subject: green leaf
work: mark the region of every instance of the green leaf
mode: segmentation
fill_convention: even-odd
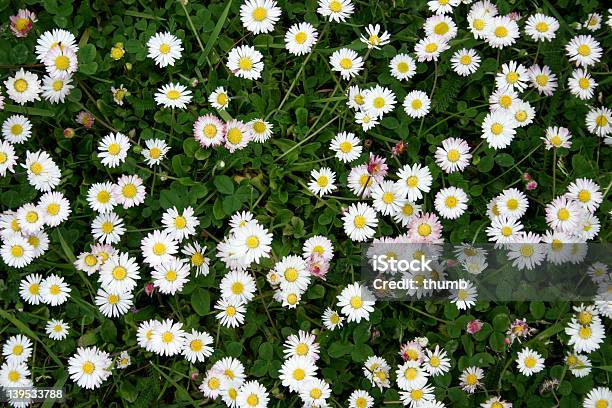
[[[272,344],[268,342],[265,342],[260,345],[259,350],[259,358],[260,358],[267,361],[271,361],[273,358],[273,348]]]
[[[218,20],[213,31],[210,36],[203,51],[198,60],[198,63],[201,64],[205,61],[213,47],[216,42],[225,22],[232,4],[232,0],[228,0],[225,8]]]
[[[230,177],[223,175],[219,175],[214,178],[213,182],[218,192],[229,195],[234,193],[234,186],[233,182]]]
[[[198,288],[191,294],[191,302],[192,306],[196,313],[200,316],[205,316],[210,310],[210,295],[208,291],[202,288]]]

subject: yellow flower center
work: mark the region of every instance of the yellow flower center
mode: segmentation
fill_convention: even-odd
[[[445,200],[445,206],[448,208],[453,208],[457,206],[458,202],[457,198],[453,196],[448,196]]]
[[[517,82],[519,78],[519,75],[515,72],[509,72],[506,76],[506,78],[507,82],[513,84]]]
[[[228,103],[229,98],[228,98],[227,94],[223,93],[220,93],[217,97],[217,102],[219,105],[224,106]]]
[[[23,346],[18,344],[13,347],[13,351],[12,354],[18,356],[22,354],[24,349]]]
[[[213,390],[218,389],[220,385],[220,381],[216,378],[214,377],[210,379],[209,378],[208,384],[207,382],[209,388]]]
[[[425,51],[428,53],[433,53],[437,51],[438,47],[438,46],[436,43],[432,42],[433,43],[428,43],[425,47]]]
[[[354,219],[354,226],[357,228],[361,229],[365,227],[367,222],[366,218],[362,215],[357,215]]]
[[[353,296],[350,300],[350,304],[353,309],[359,309],[362,307],[363,303],[361,297],[357,296]]]
[[[23,127],[19,124],[14,124],[10,129],[11,133],[15,136],[20,136],[23,131]]]
[[[261,134],[265,132],[266,130],[266,126],[264,122],[262,121],[256,121],[253,125],[253,129],[256,133]]]
[[[467,65],[471,64],[472,60],[472,57],[469,55],[463,55],[463,57],[462,55],[459,61],[461,65]]]
[[[491,131],[494,135],[498,135],[502,133],[503,131],[503,125],[502,125],[499,123],[495,123],[491,125]]]
[[[298,368],[294,370],[292,375],[294,379],[300,381],[304,379],[305,377],[305,372],[303,369],[299,368]]]
[[[60,210],[60,208],[59,204],[55,203],[52,203],[47,206],[47,213],[50,215],[54,216],[58,214]]]
[[[59,286],[55,284],[50,287],[50,293],[53,295],[58,295],[60,292],[61,291]]]
[[[595,408],[607,408],[609,407],[609,403],[605,400],[601,399],[602,400],[598,400],[595,405]]]
[[[227,137],[228,141],[232,144],[236,145],[240,143],[241,142],[243,138],[243,134],[241,130],[237,128],[231,128],[228,132]]]
[[[226,314],[231,317],[235,315],[236,313],[236,308],[233,306],[228,306],[226,309]]]
[[[535,25],[535,28],[538,32],[543,33],[548,31],[549,29],[549,25],[545,22],[540,22]]]
[[[42,173],[43,169],[43,168],[42,164],[38,162],[34,162],[30,167],[31,172],[35,174],[35,175],[39,175]]]
[[[578,198],[580,202],[586,203],[590,201],[591,197],[591,195],[589,191],[587,190],[581,190],[578,195]]]
[[[412,205],[413,204],[407,203],[403,206],[402,210],[403,214],[407,216],[411,216],[414,212],[414,209]]]
[[[195,266],[201,266],[204,262],[204,258],[202,254],[198,252],[197,252],[193,254],[191,258],[191,263]]]
[[[337,13],[341,11],[342,9],[342,4],[337,0],[332,0],[329,4],[329,8],[332,12]]]
[[[592,315],[590,312],[586,311],[581,311],[578,315],[578,320],[580,324],[585,325],[589,325],[592,321]]]
[[[432,233],[432,229],[430,225],[425,223],[418,225],[417,231],[420,236],[428,236]]]
[[[407,369],[406,369],[404,373],[404,377],[409,380],[414,380],[417,376],[417,371],[415,368],[411,367]]]
[[[298,302],[298,298],[296,294],[292,293],[288,295],[286,299],[287,299],[287,301],[290,305],[294,305]]]
[[[477,30],[479,31],[484,29],[485,27],[485,21],[482,19],[475,19],[473,22],[473,27]]]
[[[548,75],[542,74],[536,76],[536,83],[540,86],[546,86],[548,83],[549,79]]]
[[[299,343],[296,347],[295,350],[298,355],[303,356],[307,355],[309,348],[307,345],[303,343]]]
[[[474,385],[478,383],[478,379],[476,375],[472,373],[471,373],[466,376],[466,383],[469,385]]]
[[[577,50],[578,54],[582,56],[588,56],[591,54],[591,50],[589,46],[585,44],[583,44],[579,46]]]
[[[35,296],[39,294],[40,293],[39,288],[40,290],[40,287],[38,283],[32,283],[29,288],[29,292],[30,294]]]
[[[255,248],[259,247],[260,241],[259,243],[259,238],[253,235],[252,235],[248,237],[246,241],[246,245],[251,249],[255,249]]]
[[[534,249],[532,245],[522,245],[520,251],[522,256],[525,257],[529,257],[533,256],[534,252]]]
[[[173,341],[174,337],[173,333],[169,332],[171,331],[167,331],[162,334],[162,341],[165,343],[169,343]]]
[[[601,115],[597,117],[595,121],[597,125],[597,126],[602,127],[606,126],[608,124],[608,120],[605,115]]]
[[[494,32],[496,37],[501,38],[503,38],[507,36],[508,34],[508,30],[506,27],[500,26],[496,28]]]
[[[15,23],[15,28],[19,31],[25,31],[28,27],[30,24],[30,19],[28,18],[18,18]]]
[[[447,155],[447,159],[451,162],[456,162],[460,159],[460,155],[459,151],[455,149],[452,149],[448,151]]]
[[[449,31],[449,27],[447,23],[443,21],[439,23],[434,27],[434,32],[439,35],[443,35],[447,33]]]
[[[570,217],[570,211],[565,208],[559,209],[557,215],[559,220],[564,221],[568,220]]]
[[[24,252],[24,248],[20,245],[13,245],[11,249],[11,255],[14,257],[19,258],[23,256],[25,251]]]
[[[239,68],[242,70],[246,71],[250,71],[251,70],[253,66],[253,62],[251,58],[249,57],[241,57],[239,61]]]
[[[168,91],[166,95],[169,99],[174,100],[178,99],[180,97],[180,93],[179,91],[175,89],[172,89]]]
[[[199,339],[195,339],[190,342],[190,347],[192,351],[197,352],[201,351],[203,347],[203,344],[201,340]]]
[[[322,175],[317,178],[316,182],[319,187],[323,188],[327,186],[329,182],[329,180],[327,176]]]
[[[131,184],[126,184],[122,189],[122,193],[125,197],[130,199],[135,197],[137,193],[137,189],[135,185]]]
[[[350,142],[346,141],[345,141],[341,143],[340,143],[339,147],[342,152],[344,153],[348,153],[352,151],[353,147],[353,146]]]
[[[580,78],[578,82],[580,88],[583,89],[588,89],[590,86],[590,82],[588,78],[584,77],[582,78]]]
[[[513,231],[511,227],[507,226],[505,226],[501,228],[501,232],[503,236],[507,237],[511,235]]]
[[[171,270],[169,271],[167,271],[165,276],[166,280],[170,282],[174,282],[177,278],[177,274],[175,271]]]
[[[322,395],[322,391],[318,388],[312,388],[310,392],[310,397],[314,399],[317,399],[321,397]]]
[[[117,143],[113,143],[108,146],[108,153],[114,156],[118,155],[120,153],[121,149],[120,145]]]
[[[114,229],[114,225],[110,222],[106,222],[102,224],[101,228],[102,232],[106,234],[110,234]]]
[[[352,68],[353,64],[353,61],[349,58],[345,57],[340,60],[340,66],[344,69],[348,69]]]
[[[168,54],[171,50],[171,46],[169,44],[165,43],[164,43],[160,45],[159,48],[160,53],[164,54]]]
[[[108,302],[113,305],[118,303],[119,301],[119,296],[118,296],[115,294],[110,294],[108,298]]]
[[[424,392],[420,389],[415,389],[411,391],[411,399],[416,401],[420,400],[423,396]]]
[[[394,202],[395,197],[393,193],[391,192],[385,192],[382,197],[382,201],[386,204],[390,204]]]
[[[203,134],[208,138],[212,138],[216,136],[217,132],[217,127],[214,125],[212,124],[208,124],[204,126],[203,130]]]
[[[55,62],[55,66],[57,69],[62,71],[67,70],[70,65],[70,59],[63,55],[61,55],[56,58]]]
[[[406,185],[409,187],[413,188],[417,186],[418,182],[418,178],[415,176],[410,176],[406,181]]]
[[[510,210],[515,210],[518,208],[519,204],[518,200],[514,198],[512,198],[508,200],[506,204],[507,206]]]
[[[17,79],[14,83],[14,88],[17,92],[21,93],[25,92],[28,88],[28,84],[26,80],[22,79]]]
[[[244,285],[240,282],[234,282],[231,287],[231,290],[233,294],[238,295],[242,294],[244,290]]]
[[[6,153],[2,152],[0,152],[0,164],[3,164],[7,162],[8,160],[8,155]]]
[[[422,101],[419,99],[414,99],[413,101],[412,99],[411,105],[412,109],[417,110],[421,108],[422,106]]]
[[[367,400],[363,397],[359,397],[355,400],[355,404],[357,408],[366,408],[367,406]]]
[[[155,255],[160,256],[164,255],[166,252],[166,245],[160,242],[154,244],[152,250]]]
[[[296,43],[301,44],[305,43],[307,39],[308,38],[306,33],[302,31],[295,34],[294,38]]]
[[[409,64],[403,61],[397,64],[397,70],[401,73],[407,73],[409,70]]]
[[[260,22],[264,20],[267,16],[267,11],[265,8],[261,7],[258,7],[254,9],[252,13],[252,16],[254,20]]]
[[[298,272],[297,271],[295,268],[288,268],[284,273],[284,275],[285,279],[289,282],[293,282],[297,280],[298,276]]]
[[[40,242],[39,238],[35,236],[29,236],[27,239],[28,243],[35,248],[36,248],[39,246]]]
[[[185,217],[181,216],[177,216],[175,219],[175,227],[179,229],[182,229],[186,227],[187,222]]]
[[[249,406],[257,406],[259,403],[259,397],[255,394],[251,394],[247,397],[246,401]]]
[[[122,280],[126,278],[127,276],[127,270],[125,267],[121,266],[117,266],[112,270],[112,275],[115,280]]]
[[[508,108],[510,107],[512,103],[512,99],[511,97],[507,95],[503,95],[500,99],[499,102],[502,107],[507,109]]]
[[[29,211],[26,215],[26,221],[29,223],[33,223],[37,222],[39,218],[37,213],[34,211]]]
[[[154,147],[149,150],[149,155],[152,159],[156,159],[160,158],[161,154],[161,150],[159,148],[155,147]]]
[[[97,264],[98,260],[97,259],[94,255],[90,254],[89,254],[85,256],[84,261],[86,265],[91,267]]]
[[[517,111],[515,114],[515,119],[519,122],[524,122],[527,118],[528,117],[527,112],[523,111]]]

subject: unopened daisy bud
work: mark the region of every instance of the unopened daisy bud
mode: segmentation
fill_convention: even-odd
[[[131,71],[133,66],[132,65],[132,64],[128,62],[129,63],[125,63],[125,67],[127,71]]]
[[[193,381],[197,380],[199,376],[199,372],[197,371],[195,371],[191,373],[190,376]]]
[[[483,325],[483,324],[480,320],[476,319],[471,321],[467,323],[466,331],[470,334],[474,334],[480,331]]]
[[[507,346],[508,345],[512,344],[512,342],[510,338],[506,337],[504,340],[504,342]]]
[[[508,14],[508,16],[511,20],[515,21],[519,21],[521,18],[521,17],[520,13],[516,12],[512,12]]]
[[[538,183],[534,180],[532,180],[528,182],[526,186],[526,189],[529,191],[535,190],[538,186]]]
[[[377,328],[373,328],[371,334],[371,339],[373,340],[379,337],[380,337],[381,333],[380,332]]]
[[[145,284],[144,290],[147,295],[150,296],[152,295],[155,289],[155,287],[153,283],[151,282]]]
[[[190,86],[195,88],[197,85],[198,87],[199,81],[197,78],[192,78],[190,84],[192,85]]]
[[[523,175],[523,180],[526,181],[530,181],[532,177],[531,176],[528,172],[524,172]]]
[[[138,145],[135,145],[132,149],[134,153],[139,154],[141,153],[142,149],[142,147]]]
[[[402,154],[405,151],[406,145],[403,141],[399,141],[392,149],[392,152],[393,156],[397,156]]]
[[[75,132],[73,128],[65,128],[63,131],[63,133],[64,137],[69,139],[74,137],[75,136]]]
[[[222,160],[217,163],[217,167],[222,169],[223,168],[225,167],[225,162]]]
[[[163,181],[167,181],[168,177],[166,172],[161,172],[160,175],[160,180]]]

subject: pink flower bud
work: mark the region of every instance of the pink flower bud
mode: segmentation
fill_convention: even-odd
[[[155,288],[153,283],[151,282],[145,284],[144,290],[147,295],[150,296],[153,294]]]
[[[470,334],[474,334],[480,331],[483,325],[483,324],[480,320],[476,319],[471,321],[467,323],[466,331]]]

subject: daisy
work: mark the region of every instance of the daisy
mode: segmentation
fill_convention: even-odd
[[[496,150],[507,147],[512,141],[516,133],[516,123],[510,114],[502,110],[499,110],[488,113],[485,117],[481,125],[482,131],[482,138],[486,140],[488,145]]]
[[[567,344],[574,347],[575,352],[580,353],[590,353],[599,349],[602,342],[604,342],[605,336],[605,328],[599,319],[593,320],[591,324],[585,325],[581,324],[576,318],[573,318],[565,329],[565,333],[570,337]]]
[[[543,66],[541,69],[538,65],[534,65],[529,69],[528,73],[531,84],[538,92],[540,95],[551,96],[557,88],[557,84],[556,75],[552,74],[548,66]]]
[[[352,4],[352,0],[318,0],[318,5],[317,12],[324,17],[328,17],[330,21],[339,22],[343,22],[354,13],[354,5]]]
[[[110,368],[112,361],[108,353],[100,350],[96,347],[83,348],[79,347],[76,352],[68,361],[68,372],[72,380],[80,387],[87,389],[94,389],[99,388],[102,384],[111,374]]]
[[[182,250],[182,253],[188,257],[188,261],[193,269],[194,267],[196,271],[196,276],[202,275],[207,276],[209,272],[209,266],[210,260],[205,256],[206,248],[201,246],[198,242],[188,243]]]
[[[316,254],[323,257],[324,259],[331,260],[334,255],[334,248],[332,242],[327,238],[323,236],[318,235],[310,238],[306,240],[303,246],[303,258],[307,259]]]
[[[335,156],[341,161],[345,163],[351,162],[357,159],[361,155],[362,147],[360,144],[360,140],[352,133],[348,132],[339,132],[330,143],[330,149],[335,152]]]
[[[292,335],[288,336],[284,343],[284,358],[286,359],[295,356],[304,356],[316,361],[319,357],[319,345],[316,341],[316,337],[315,336],[304,331],[300,330],[297,335]]]
[[[318,379],[314,379],[304,385],[300,391],[299,390],[300,397],[306,406],[312,406],[310,407],[321,406],[326,406],[327,404],[326,400],[331,396],[331,390],[329,384],[324,380]]]
[[[50,227],[55,227],[59,225],[67,219],[71,212],[70,203],[61,192],[49,192],[42,195],[39,200],[38,207],[43,215],[45,224]]]
[[[311,174],[312,180],[309,182],[308,187],[312,194],[316,195],[321,197],[333,191],[337,188],[334,183],[336,179],[336,175],[329,167],[324,167],[317,170],[312,169]]]
[[[272,0],[247,0],[240,6],[240,16],[243,26],[249,31],[255,34],[268,33],[274,31],[274,26],[281,16],[281,9],[277,5],[276,1]]]
[[[599,42],[589,35],[580,35],[571,39],[569,43],[565,46],[566,52],[571,62],[575,62],[577,67],[587,67],[599,62],[602,54],[602,49],[600,46]]]
[[[143,348],[147,351],[152,352],[152,342],[153,332],[159,327],[160,323],[156,320],[142,321],[138,326],[136,335],[139,346]]]
[[[410,361],[410,360],[399,366],[396,372],[398,387],[403,390],[407,390],[411,388],[419,388],[425,386],[427,382],[429,374],[422,368],[420,363],[416,361]]]
[[[44,76],[42,83],[42,94],[43,98],[49,101],[54,104],[59,103],[64,103],[65,99],[71,92],[71,90],[75,87],[71,84],[72,80],[70,77],[62,79],[56,78],[49,76]]]
[[[379,50],[381,46],[383,46],[390,43],[390,34],[386,31],[384,31],[379,35],[381,28],[379,24],[374,25],[370,24],[365,28],[367,36],[361,35],[360,40],[370,49],[374,48]]]
[[[372,386],[377,386],[382,392],[382,389],[390,387],[390,370],[391,368],[388,364],[383,358],[376,356],[370,356],[364,363],[363,371],[367,379],[371,382]]]
[[[451,303],[454,303],[459,310],[466,310],[472,307],[476,303],[477,295],[477,290],[475,286],[468,280],[467,288],[463,289],[451,289],[449,298]]]
[[[488,25],[488,29],[485,35],[485,41],[493,48],[501,49],[514,44],[520,35],[519,31],[518,24],[508,16],[497,16],[491,18],[490,23]]]
[[[495,13],[491,13],[483,9],[480,10],[472,9],[468,14],[467,18],[470,31],[471,31],[475,39],[482,39],[486,38],[489,29],[492,22],[491,19],[493,17],[497,14],[497,10]],[[483,4],[481,3],[475,3],[478,4]]]
[[[515,239],[523,229],[523,225],[518,220],[513,218],[509,219],[503,216],[499,216],[492,219],[491,226],[487,227],[486,232],[491,242],[495,242],[500,244],[513,242]]]
[[[198,118],[194,124],[193,130],[195,139],[199,142],[202,147],[218,146],[223,143],[225,135],[225,124],[218,118],[211,114],[207,114]]]
[[[53,340],[57,341],[62,340],[66,338],[68,334],[69,326],[61,320],[50,319],[46,324],[45,331],[49,337]]]
[[[430,37],[437,37],[445,41],[449,41],[455,37],[457,33],[457,27],[451,17],[444,15],[439,15],[439,14],[430,17],[426,20],[423,27],[427,36]]]
[[[147,43],[148,52],[147,56],[153,59],[159,67],[163,68],[169,65],[174,66],[175,61],[180,59],[183,50],[182,41],[177,37],[167,32],[163,33],[157,33],[150,38]]]
[[[328,307],[324,312],[322,319],[323,323],[326,329],[333,330],[337,328],[341,328],[343,324],[344,318],[337,312]]]
[[[375,184],[372,189],[373,207],[383,215],[391,215],[401,210],[405,201],[406,201],[405,196],[406,192],[396,183],[390,180]]]
[[[87,273],[89,276],[99,271],[102,264],[102,259],[91,252],[82,252],[77,258],[74,263],[76,269]]]
[[[355,122],[361,125],[364,132],[366,132],[376,126],[380,122],[377,118],[372,116],[369,112],[365,111],[360,111],[355,113]]]
[[[244,227],[252,222],[257,222],[253,215],[250,211],[244,211],[242,212],[237,212],[231,216],[229,223],[232,229],[233,230]]]
[[[115,292],[128,292],[133,290],[136,286],[136,282],[140,277],[138,271],[139,267],[135,258],[131,258],[128,253],[119,253],[112,256],[101,266],[99,278],[98,280],[103,288]]]
[[[291,54],[299,56],[311,52],[312,48],[317,41],[318,33],[314,27],[309,22],[303,22],[301,23],[296,23],[290,27],[285,35],[285,47]]]
[[[587,100],[592,98],[594,94],[594,91],[598,84],[585,69],[580,68],[573,71],[571,76],[568,80],[568,85],[571,93],[575,96],[583,100]]]
[[[560,26],[558,22],[555,18],[539,13],[537,13],[529,17],[526,22],[525,29],[526,34],[535,41],[550,41],[555,38],[556,32]]]
[[[244,322],[244,317],[246,310],[244,303],[242,301],[238,300],[227,299],[222,297],[217,302],[214,308],[220,312],[216,314],[216,318],[222,326],[233,328],[241,326]]]
[[[301,299],[301,293],[297,292],[279,290],[275,292],[274,297],[275,300],[281,303],[282,307],[290,309],[295,309],[298,305]]]
[[[515,61],[511,61],[502,65],[502,72],[497,73],[495,80],[497,89],[507,89],[509,88],[521,92],[527,87],[528,73],[527,69],[522,64],[518,64]]]
[[[131,146],[128,137],[120,133],[111,133],[104,137],[98,144],[98,148],[99,152],[97,157],[101,159],[102,164],[110,168],[113,168],[118,166],[125,161],[128,152]]]
[[[475,50],[471,49],[467,49],[463,48],[455,52],[451,58],[451,62],[454,72],[461,76],[468,76],[472,74],[477,70],[480,65],[481,58]]]
[[[187,87],[177,83],[170,83],[159,88],[155,95],[155,100],[157,104],[167,108],[173,108],[186,109],[187,104],[191,103],[192,93]]]
[[[253,119],[246,124],[250,129],[252,137],[255,142],[262,143],[266,142],[272,135],[273,125],[263,119]]]
[[[123,219],[113,212],[111,212],[98,214],[92,222],[91,229],[92,227],[92,234],[95,239],[103,243],[114,244],[118,243],[125,232],[125,227],[123,221]]]
[[[143,204],[146,194],[142,179],[136,175],[122,175],[117,181],[117,182],[113,187],[113,197],[117,204],[122,205],[124,209],[126,209]]]
[[[49,247],[49,238],[46,232],[42,231],[37,231],[39,232],[32,233],[25,236],[28,242],[33,248],[33,257],[35,258],[39,257],[45,253]]]
[[[133,304],[132,299],[133,296],[131,292],[121,292],[123,291],[116,292],[108,291],[103,288],[99,288],[97,294],[95,301],[96,305],[99,307],[100,311],[104,316],[112,318],[121,316],[127,313]]]
[[[131,95],[129,91],[121,84],[118,88],[112,87],[111,88],[111,92],[113,96],[113,99],[115,103],[120,106],[123,106],[124,102],[124,98]]]
[[[5,178],[7,171],[14,174],[14,167],[17,163],[17,157],[14,148],[12,144],[6,141],[0,141],[0,176]]]
[[[517,127],[523,127],[528,125],[532,123],[535,116],[535,109],[531,106],[529,102],[519,100],[512,104],[511,108],[509,109],[509,113],[513,118]]]
[[[396,101],[394,93],[390,89],[376,85],[375,87],[364,91],[364,104],[362,108],[369,113],[372,117],[382,118],[384,114],[391,112],[394,108]]]
[[[317,368],[313,360],[305,356],[292,356],[294,357],[287,358],[279,370],[279,378],[282,382],[283,386],[288,388],[292,392],[297,392],[308,382],[315,379]]]
[[[239,389],[236,398],[236,402],[239,407],[250,408],[265,408],[268,406],[269,398],[269,394],[263,385],[262,385],[257,381],[246,381]]]
[[[348,80],[357,75],[363,69],[364,63],[362,58],[353,50],[346,48],[341,48],[333,53],[330,57],[330,65],[332,66],[332,70],[339,72],[344,80]]]
[[[2,353],[7,362],[18,363],[22,362],[26,363],[32,353],[32,342],[28,337],[21,335],[16,335],[8,338],[4,344],[2,349]]]
[[[21,362],[5,361],[0,368],[0,387],[7,388],[13,388],[17,389],[22,388],[32,388],[32,382],[29,377],[31,374],[26,362]],[[28,404],[23,406],[30,405]]]
[[[253,299],[256,289],[256,284],[254,278],[248,272],[240,271],[229,271],[222,279],[219,285],[221,292],[221,296],[225,299],[247,303]]]
[[[372,186],[373,186],[376,179],[369,173],[367,164],[363,164],[355,167],[350,171],[348,178],[348,186],[351,191],[357,196],[365,198],[370,196]]]
[[[248,265],[252,262],[258,263],[262,257],[269,257],[271,251],[272,235],[266,228],[257,223],[251,223],[240,229],[235,232],[233,242],[237,255],[242,258],[245,264]]]
[[[39,94],[41,90],[41,83],[37,75],[28,71],[24,71],[22,67],[13,77],[9,77],[4,83],[7,92],[10,99],[21,105],[38,100],[41,100]]]
[[[417,59],[419,62],[430,61],[437,61],[441,53],[445,51],[449,48],[448,42],[436,36],[434,37],[430,36],[419,40],[416,44],[414,50],[417,55]]]
[[[407,94],[404,100],[403,104],[404,110],[409,117],[413,118],[421,118],[428,114],[431,104],[430,99],[425,92],[418,90],[413,90]]]
[[[358,111],[362,110],[364,103],[364,99],[363,90],[356,86],[350,86],[346,92],[347,100],[347,106],[352,109]]]
[[[599,108],[591,108],[588,113],[585,120],[586,121],[586,125],[589,131],[594,134],[601,137],[605,137],[612,132],[612,111],[604,106]]]
[[[50,191],[56,187],[59,184],[61,176],[61,172],[58,166],[53,161],[46,151],[41,151],[32,153],[28,151],[26,154],[26,159],[23,167],[26,168],[28,180],[29,182],[36,190],[45,192]]]
[[[587,356],[575,353],[570,352],[569,351],[565,361],[568,367],[574,376],[581,378],[587,376],[591,371],[592,366],[591,362]]]
[[[537,352],[527,347],[526,347],[518,353],[516,363],[517,363],[517,367],[522,374],[526,376],[530,376],[541,371],[545,368],[544,363],[544,358]]]
[[[602,17],[600,14],[596,13],[590,13],[587,17],[587,19],[583,25],[583,27],[584,27],[590,31],[597,31],[601,26]]]
[[[76,37],[68,31],[60,29],[55,29],[44,33],[37,39],[37,43],[35,50],[38,61],[43,62],[46,55],[54,48],[69,49],[76,54],[79,48],[76,43]]]
[[[20,234],[14,234],[4,239],[1,247],[0,248],[0,256],[6,265],[16,268],[21,268],[26,266],[31,263],[34,257],[34,249],[24,237]]]
[[[485,408],[512,408],[512,404],[505,401],[501,400],[501,397],[497,396],[496,397],[492,397],[488,399],[484,402],[480,404],[480,407]]]
[[[162,356],[172,356],[181,353],[184,347],[186,334],[182,327],[182,323],[175,323],[170,318],[161,322],[153,329],[151,337],[151,349],[156,353]]]
[[[583,408],[595,408],[606,407],[612,405],[612,392],[609,388],[603,387],[598,387],[590,390],[586,396],[583,402]]]
[[[38,231],[44,227],[44,213],[35,205],[31,203],[27,203],[18,209],[16,215],[17,221],[21,227],[22,233],[26,235],[34,233]]]
[[[239,120],[233,119],[226,123],[225,130],[225,147],[232,153],[238,150],[242,149],[247,146],[252,137],[252,135],[249,126]]]
[[[209,370],[206,375],[202,382],[198,388],[203,394],[205,396],[212,399],[216,399],[220,394],[221,388],[222,375],[216,372]]]
[[[203,362],[206,358],[211,356],[213,352],[213,347],[211,346],[215,340],[206,332],[200,332],[192,329],[191,333],[186,333],[185,338],[185,345],[182,352],[186,360],[192,363]]]
[[[149,139],[145,141],[146,148],[142,149],[141,153],[145,159],[145,162],[151,167],[160,164],[165,157],[168,152],[169,152],[170,148],[164,140],[160,139]]]
[[[219,86],[212,92],[208,98],[208,100],[212,107],[219,110],[225,110],[229,105],[231,99],[228,95],[227,92],[223,86]]]
[[[88,189],[87,198],[90,208],[95,211],[100,213],[111,212],[116,204],[116,202],[113,193],[113,184],[109,182],[102,183],[95,183]]]
[[[389,66],[391,75],[395,78],[399,80],[406,80],[413,77],[416,73],[416,63],[414,59],[407,54],[399,53],[390,61]]]
[[[304,293],[310,282],[310,274],[307,270],[305,260],[298,256],[291,255],[283,257],[280,261],[276,263],[274,270],[278,278],[281,290],[288,292],[293,292]]]
[[[436,195],[434,202],[434,206],[443,218],[450,219],[455,219],[461,216],[467,208],[468,197],[462,189],[455,187],[449,187],[439,191]]]
[[[471,157],[469,146],[465,140],[458,138],[449,138],[442,141],[442,146],[440,146],[436,149],[435,156],[436,162],[445,172],[450,173],[457,171],[463,171],[470,161]]]
[[[61,305],[67,301],[71,290],[67,283],[64,282],[64,278],[51,273],[51,275],[41,281],[40,288],[40,292],[43,303],[53,306]]]
[[[520,100],[517,92],[510,88],[506,87],[498,89],[491,94],[489,98],[490,109],[492,113],[499,110],[509,113],[513,106],[519,102]]]
[[[232,49],[229,53],[227,64],[228,69],[236,76],[248,79],[255,80],[261,78],[261,72],[264,68],[264,64],[262,61],[263,55],[252,46],[244,45]]]
[[[366,288],[355,282],[345,287],[337,297],[338,301],[337,305],[341,308],[341,312],[346,316],[349,323],[354,321],[358,323],[363,319],[367,321],[369,320],[369,316],[374,310],[375,299],[372,293]]]
[[[603,196],[598,185],[593,180],[585,178],[578,178],[568,186],[568,190],[567,197],[574,200],[584,207],[588,212],[594,213],[597,209],[603,200]]]
[[[406,200],[402,206],[393,216],[394,220],[402,225],[406,227],[410,225],[413,219],[420,214],[421,210],[421,206],[414,203]]]
[[[433,351],[426,349],[425,351],[426,355],[423,362],[423,367],[431,376],[435,376],[442,375],[449,371],[451,367],[450,361],[445,350],[436,345],[435,350]]]
[[[578,233],[579,236],[585,240],[590,240],[598,236],[599,231],[601,227],[599,219],[595,215],[588,213],[582,221],[582,229]]]
[[[43,62],[48,73],[52,78],[65,79],[71,77],[76,71],[78,66],[77,55],[71,48],[62,47],[59,45],[52,47],[44,57]]]
[[[372,408],[374,405],[374,400],[366,391],[362,390],[356,390],[351,393],[348,400],[349,404],[349,408]]]
[[[376,228],[378,224],[378,220],[374,209],[366,203],[359,203],[355,204],[351,204],[343,216],[344,228],[344,232],[348,235],[351,240],[361,242],[365,241],[372,238],[376,232]]]
[[[83,111],[82,111],[80,112],[79,112],[75,120],[79,124],[83,126],[87,129],[91,129],[93,126],[95,119],[91,113]]]
[[[24,116],[20,115],[13,115],[8,118],[3,122],[2,127],[2,134],[5,139],[9,142],[13,144],[19,144],[24,142],[28,140],[31,135],[32,125],[29,119]]]
[[[42,276],[38,274],[30,274],[20,281],[19,292],[21,298],[27,303],[33,305],[39,305],[42,301],[42,297],[40,293],[40,284],[42,280]]]
[[[120,369],[124,369],[128,367],[131,363],[131,359],[127,351],[122,351],[124,352],[121,352],[116,363],[116,367]]]
[[[408,200],[415,202],[423,198],[423,193],[428,193],[430,189],[433,180],[428,166],[422,166],[418,163],[411,165],[404,165],[397,174],[399,180],[396,182]]]
[[[19,38],[23,38],[27,37],[30,31],[33,27],[33,23],[37,22],[36,14],[26,9],[19,9],[16,15],[10,17],[10,28],[14,35]]]
[[[428,402],[432,401],[436,398],[433,393],[434,389],[430,385],[423,384],[422,386],[414,387],[408,387],[406,391],[400,392],[400,399],[405,406],[409,406],[411,408],[417,408],[428,407]]]
[[[572,143],[570,139],[571,139],[571,135],[568,129],[563,127],[548,127],[546,130],[545,136],[541,139],[545,141],[545,146],[547,150],[554,148],[561,148],[559,147],[567,148],[571,147]]]
[[[481,386],[480,380],[484,377],[484,372],[480,367],[470,366],[463,370],[460,379],[460,385],[463,390],[471,394],[473,394],[477,388]]]
[[[524,193],[515,188],[504,190],[497,200],[497,207],[500,214],[509,218],[510,219],[519,219],[524,215],[528,207],[528,200]]]
[[[158,288],[161,293],[173,295],[183,289],[185,283],[189,282],[189,266],[187,262],[178,258],[173,257],[157,265],[152,266],[153,270],[151,274],[153,280],[154,286]]]
[[[554,230],[560,230],[561,232],[572,233],[577,231],[585,212],[580,204],[563,196],[555,198],[555,199],[545,207],[546,219],[547,224]]]
[[[142,239],[141,244],[141,251],[144,258],[145,262],[151,266],[156,266],[173,259],[178,250],[178,243],[171,234],[170,234],[165,230],[155,230]]]
[[[165,211],[162,217],[162,223],[166,232],[179,242],[190,236],[195,234],[195,228],[199,225],[199,221],[194,215],[194,211],[192,207],[185,208],[182,213],[179,213],[175,206]]]

